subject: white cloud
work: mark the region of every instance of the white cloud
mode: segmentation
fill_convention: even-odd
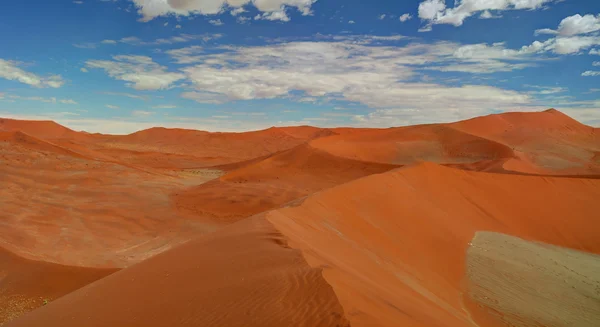
[[[69,104],[75,105],[79,104],[75,101],[71,99],[62,99],[58,101],[63,104]]]
[[[347,24],[355,24],[355,21],[351,20],[347,22],[349,23]]]
[[[79,69],[81,70],[80,71],[84,73],[87,73],[89,71],[85,68],[83,67]]]
[[[14,61],[0,59],[0,78],[17,81],[34,87],[43,88],[47,87],[54,88],[59,88],[65,83],[60,75],[51,75],[47,77],[43,77],[30,72],[28,72],[18,67],[21,63]]]
[[[591,64],[594,66],[600,66],[600,61],[596,61]]]
[[[81,1],[73,1],[74,4],[82,4],[85,2]]]
[[[172,14],[185,16],[197,14],[202,15],[211,15],[218,14],[224,11],[226,7],[230,7],[234,10],[238,10],[236,14],[242,13],[237,9],[247,4],[253,5],[258,11],[263,12],[258,16],[262,19],[289,21],[289,19],[273,19],[276,17],[283,17],[285,13],[285,9],[289,7],[297,9],[303,15],[311,15],[311,5],[317,0],[133,0],[139,10],[138,12],[142,17],[142,21],[149,21],[159,16],[163,16]]]
[[[402,14],[399,18],[399,19],[401,22],[405,22],[411,19],[412,19],[412,15],[408,13],[404,13],[406,14]]]
[[[183,27],[180,25],[176,25],[175,27],[176,29],[180,29]]]
[[[527,106],[534,99],[528,94],[489,86],[469,85],[451,87],[439,84],[410,82],[416,74],[415,69],[423,69],[435,64],[439,67],[453,67],[460,64],[476,73],[519,69],[516,63],[507,63],[502,60],[528,60],[528,54],[521,54],[516,50],[505,52],[499,44],[473,51],[454,43],[440,42],[433,44],[411,44],[401,47],[374,44],[376,37],[364,37],[361,43],[357,37],[348,36],[346,40],[330,42],[291,42],[264,46],[227,48],[216,54],[210,53],[198,58],[198,65],[182,69],[197,90],[184,92],[182,97],[200,102],[217,104],[231,101],[282,98],[291,98],[296,101],[305,98],[315,101],[323,98],[358,103],[377,110],[378,114],[372,116],[362,115],[360,124],[375,126],[393,111],[396,118],[401,113],[412,122],[436,120],[450,120],[488,113],[492,110],[505,110]],[[411,110],[419,110],[421,114],[409,119]],[[396,119],[387,122],[395,125],[400,121]],[[303,95],[296,98],[298,91]]]
[[[90,60],[85,63],[88,68],[103,69],[112,78],[128,82],[126,85],[138,90],[156,90],[169,88],[175,82],[184,78],[183,74],[172,72],[168,72],[165,67],[153,62],[152,58],[145,56],[125,55],[113,56],[113,60]]]
[[[486,10],[480,14],[479,19],[495,19],[502,18],[502,16],[500,15],[496,15],[492,14],[489,10]]]
[[[189,42],[193,41],[198,40],[206,42],[215,39],[221,38],[222,34],[207,34],[191,35],[193,34],[182,34],[178,36],[174,36],[169,38],[161,38],[151,41],[144,41],[137,37],[124,37],[117,42],[133,45],[139,46],[152,45],[158,45],[173,44]]]
[[[102,44],[117,44],[117,41],[113,40],[107,40],[109,39],[101,41]]]
[[[233,8],[230,12],[230,13],[232,16],[236,16],[245,12],[247,11],[242,7],[236,7],[238,8]]]
[[[118,109],[121,107],[114,105],[106,104],[105,106],[110,109]]]
[[[432,25],[437,24],[450,24],[456,26],[461,26],[466,19],[479,12],[512,10],[537,9],[541,8],[546,4],[556,0],[470,0],[456,1],[454,8],[447,8],[444,0],[425,0],[420,3],[418,10],[418,16],[426,23],[426,27],[421,30],[426,31],[430,30]],[[482,14],[483,18],[492,18],[491,13],[488,14]]]
[[[252,18],[241,16],[240,16],[236,18],[236,21],[241,24],[247,24],[251,19]]]
[[[380,20],[384,20],[386,18],[386,14],[382,14],[378,16],[379,21]]]
[[[592,49],[589,51],[589,55],[600,55],[600,49]]]
[[[225,24],[219,19],[215,19],[217,20],[210,20],[209,23],[215,26],[221,26]]]
[[[536,35],[543,34],[557,34],[563,36],[573,36],[575,35],[586,34],[600,30],[600,13],[596,16],[589,14],[582,16],[579,14],[575,14],[577,15],[570,16],[563,19],[560,23],[557,30],[547,29],[549,28],[541,29],[535,31]]]
[[[177,61],[174,61],[179,64],[189,64],[198,62],[202,61],[202,56],[198,54],[204,53],[204,48],[200,46],[193,46],[184,48],[176,49],[172,49],[165,52]]]
[[[169,25],[168,21],[167,23],[166,21],[163,25],[164,27],[165,25],[165,27]]]
[[[253,18],[256,20],[262,20],[279,21],[288,22],[290,19],[286,12],[283,9],[279,11],[267,12],[260,14],[257,15]]]
[[[600,71],[585,71],[585,72],[580,75],[582,76],[600,76]]]

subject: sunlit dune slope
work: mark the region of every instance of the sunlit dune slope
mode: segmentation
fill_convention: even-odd
[[[550,109],[543,112],[519,113],[507,113],[476,118],[451,124],[450,126],[462,131],[502,143],[512,148],[516,153],[521,162],[529,162],[531,166],[535,166],[540,171],[532,173],[555,174],[600,174],[600,166],[598,161],[594,159],[600,150],[600,130],[580,123],[566,115],[554,109]],[[526,172],[526,169],[520,169],[519,164],[513,160],[505,164],[505,169]]]
[[[347,131],[338,135],[311,141],[312,146],[339,156],[361,160],[385,163],[406,164],[422,161],[429,161],[471,170],[480,170],[500,172],[516,172],[549,175],[589,175],[600,174],[600,165],[597,158],[600,150],[600,132],[596,129],[582,124],[554,109],[542,112],[520,113],[502,113],[449,124],[422,125],[385,129]]]
[[[43,139],[77,138],[83,138],[89,134],[74,131],[52,121],[39,121],[17,120],[4,118],[0,118],[0,131],[11,132],[20,131],[35,137]]]
[[[307,199],[299,206],[280,209],[268,213],[267,217],[290,241],[290,246],[302,250],[310,265],[316,267],[324,267],[324,277],[332,286],[353,326],[476,326],[468,312],[469,301],[463,298],[466,261],[465,256],[469,243],[477,231],[494,231],[598,254],[600,250],[598,239],[600,224],[595,218],[600,210],[600,180],[496,174],[465,171],[427,163],[363,178],[319,193]],[[478,326],[505,326],[496,318]]]
[[[60,297],[112,273],[117,270],[109,269],[93,269],[65,266],[21,258],[5,250],[0,248],[0,325],[9,321],[27,312],[42,306],[45,302],[51,302]]]
[[[284,237],[263,218],[258,217],[238,223],[120,271],[59,299],[8,324],[9,327],[24,326],[67,327],[71,326],[102,327],[202,326],[279,327],[284,326],[327,327],[340,327],[349,326],[342,309],[331,287],[326,283],[321,274],[321,269],[309,267],[300,251],[289,248]]]
[[[176,193],[173,197],[174,202],[177,208],[186,212],[194,212],[200,215],[211,217],[216,221],[224,222],[233,221],[275,208],[283,204],[323,189],[337,185],[372,174],[384,172],[399,167],[394,165],[364,162],[335,156],[304,144],[297,147],[231,171],[219,179],[194,187]]]

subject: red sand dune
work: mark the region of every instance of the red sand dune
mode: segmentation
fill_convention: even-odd
[[[117,271],[112,269],[91,269],[58,265],[49,263],[24,259],[7,251],[0,249],[0,304],[0,325],[5,323],[27,312],[44,305],[44,301],[51,302],[58,298],[86,285]]]
[[[26,326],[345,326],[348,322],[353,326],[472,326],[484,319],[487,326],[504,326],[492,316],[470,315],[473,306],[463,296],[465,255],[469,242],[477,230],[496,231],[600,254],[600,245],[597,241],[599,226],[589,218],[600,209],[600,181],[587,179],[506,175],[462,171],[427,163],[367,177],[318,193],[296,206],[268,212],[266,218],[259,216],[237,223],[102,279],[28,314],[8,325],[12,327]]]
[[[320,269],[308,266],[301,253],[286,246],[284,237],[261,217],[236,224],[130,267],[91,284],[30,313],[6,326],[58,326],[62,327],[77,326],[125,326],[129,327],[172,326],[261,326],[303,326],[307,327],[326,326],[349,326],[333,291],[323,278]]]
[[[219,179],[179,192],[172,197],[178,209],[187,212],[192,212],[202,216],[208,216],[218,222],[232,222],[273,208],[323,189],[344,183],[371,174],[384,172],[398,167],[394,165],[364,162],[337,157],[325,152],[313,148],[306,144],[299,146],[229,172]]]
[[[599,232],[600,222],[593,219],[600,210],[600,180],[506,175],[463,171],[427,163],[365,178],[327,190],[309,198],[297,207],[285,208],[268,213],[267,217],[290,241],[290,247],[301,249],[310,265],[316,267],[325,266],[324,277],[333,287],[352,326],[472,326],[462,296],[466,249],[475,232],[485,230],[499,232],[600,254]],[[495,320],[496,325],[484,324],[479,326],[504,326]]]
[[[222,133],[156,128],[122,136],[77,133],[51,122],[26,122],[0,119],[0,246],[28,259],[88,267],[127,267],[24,316],[8,326],[297,326],[476,326],[501,326],[497,319],[464,296],[465,252],[476,231],[493,231],[600,254],[599,226],[593,219],[600,210],[600,130],[581,124],[554,110],[544,112],[498,114],[455,123],[379,129],[288,127],[245,133]],[[0,258],[0,268],[15,276],[38,269],[39,263]],[[61,296],[91,280],[86,269],[67,286],[57,277],[56,297]],[[27,311],[40,303],[23,302]],[[25,290],[27,300],[38,295]],[[436,162],[400,168],[424,161]]]
[[[271,154],[292,148],[308,140],[313,134],[308,135],[306,139],[292,136],[277,127],[264,130],[244,133],[212,133],[201,131],[177,129],[153,128],[129,135],[109,138],[102,144],[103,146],[145,152],[149,151],[179,154],[192,155],[205,161],[204,166],[213,166],[247,160]]]
[[[47,139],[72,138],[82,138],[89,134],[74,131],[52,121],[29,121],[0,118],[0,131],[12,132],[17,131],[23,132],[38,138]]]

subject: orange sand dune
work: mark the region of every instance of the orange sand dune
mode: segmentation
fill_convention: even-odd
[[[117,271],[112,269],[90,269],[58,265],[49,263],[29,260],[21,258],[5,250],[0,248],[0,326],[5,323],[27,312],[42,306],[45,302],[51,302],[60,297]]]
[[[9,132],[20,131],[38,138],[47,139],[72,138],[82,138],[89,134],[74,131],[52,121],[33,121],[17,120],[4,118],[0,118],[0,131]]]
[[[25,151],[47,152],[52,153],[80,158],[85,158],[77,153],[49,142],[37,138],[20,131],[14,131],[10,132],[0,131],[0,142],[8,143],[12,148],[19,148]]]
[[[463,171],[427,163],[361,179],[322,192],[309,198],[297,207],[284,208],[267,213],[267,217],[290,241],[290,246],[301,250],[312,267],[324,267],[324,277],[332,285],[352,326],[476,326],[467,308],[474,308],[464,296],[465,252],[476,231],[494,231],[600,254],[600,222],[594,219],[600,211],[600,180],[507,175]],[[484,315],[485,321],[478,320],[480,326],[505,326],[498,320]]]
[[[533,173],[556,174],[600,174],[600,165],[592,159],[600,149],[600,130],[582,124],[557,110],[550,109],[543,112],[521,113],[507,113],[476,118],[451,124],[452,127],[465,132],[499,142],[512,148],[518,155],[520,161],[534,169]],[[504,167],[509,170],[528,172],[527,168],[521,169],[520,164],[515,162],[509,162]]]
[[[212,133],[201,131],[177,129],[153,128],[125,136],[110,137],[100,144],[104,146],[146,152],[158,152],[191,155],[200,158],[199,162],[205,166],[214,166],[248,160],[267,155],[292,148],[308,140],[295,137],[278,128],[271,128],[266,130],[242,133]]]
[[[476,305],[466,295],[465,256],[471,240],[477,231],[493,231],[600,254],[600,244],[597,237],[600,226],[593,218],[600,209],[600,180],[497,174],[466,171],[425,163],[363,178],[318,193],[293,206],[279,209],[239,222],[104,278],[9,323],[8,327],[33,326],[328,326],[416,326],[431,327],[462,326],[505,326],[500,312],[492,315]]]
[[[111,275],[50,303],[8,324],[7,327],[24,326],[66,327],[73,326],[99,327],[112,326],[142,327],[161,326],[251,326],[264,327],[271,326],[340,327],[349,326],[339,303],[333,291],[323,278],[320,269],[308,266],[300,251],[290,249],[282,235],[262,218],[256,217],[233,225]]]
[[[413,126],[378,130],[365,130],[349,131],[336,136],[317,139],[311,142],[312,146],[339,156],[361,160],[385,163],[406,164],[422,161],[428,161],[472,169],[501,172],[517,172],[548,175],[591,175],[600,174],[600,166],[595,158],[600,148],[600,132],[596,129],[582,124],[556,110],[552,109],[543,112],[521,113],[505,113],[475,118],[457,123]]]
[[[365,161],[403,165],[423,161],[431,161],[441,163],[470,163],[478,161],[513,157],[514,153],[509,147],[487,139],[461,132],[441,124],[439,125],[424,125],[384,129],[362,130],[314,140],[310,144],[314,147],[338,156]]]
[[[334,156],[328,153],[313,148],[306,143],[297,147],[229,172],[219,179],[177,193],[173,197],[176,206],[181,210],[195,213],[202,216],[208,216],[219,222],[228,221],[235,221],[276,207],[309,194],[365,176],[390,170],[399,167],[394,165],[363,162]]]

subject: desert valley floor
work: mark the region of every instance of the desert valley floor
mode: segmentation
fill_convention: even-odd
[[[154,128],[127,135],[105,135],[74,131],[53,122],[0,119],[0,326],[13,327],[296,326],[412,326],[435,327],[566,326],[600,327],[600,129],[587,126],[552,108],[542,112],[496,114],[453,123],[379,129],[284,127],[241,133],[214,133],[192,130]]]

